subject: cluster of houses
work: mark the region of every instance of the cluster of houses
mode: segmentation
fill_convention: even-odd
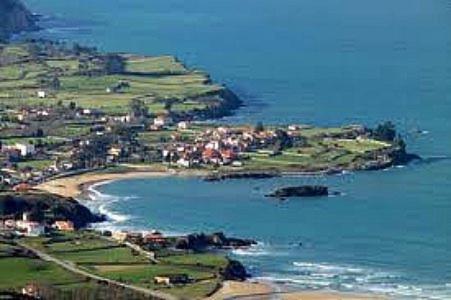
[[[59,220],[50,225],[39,222],[31,219],[29,213],[23,213],[22,218],[17,220],[12,218],[8,218],[0,220],[0,232],[6,232],[13,233],[16,235],[20,236],[35,237],[42,236],[49,232],[53,230],[65,231],[68,232],[76,230],[72,221],[66,220]]]
[[[130,242],[137,245],[146,245],[150,248],[161,248],[166,247],[169,243],[168,238],[164,236],[161,232],[155,230],[146,233],[140,232],[118,231],[111,232],[111,238],[120,243]]]
[[[187,168],[207,164],[219,166],[222,165],[229,165],[237,167],[242,166],[242,161],[245,157],[247,152],[267,151],[268,146],[274,144],[277,139],[280,138],[276,131],[270,130],[255,131],[253,128],[239,128],[220,127],[205,130],[195,138],[194,142],[190,143],[182,142],[175,142],[165,145],[162,151],[162,156],[163,162],[170,163],[174,163],[181,167]],[[291,130],[287,130],[287,136],[294,139],[298,133],[298,128],[291,126]],[[186,122],[178,125],[178,129],[187,128]]]

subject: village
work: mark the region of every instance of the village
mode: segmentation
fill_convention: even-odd
[[[371,131],[361,126],[356,125],[342,128],[316,128],[304,125],[274,126],[264,127],[262,123],[255,126],[224,126],[187,120],[176,120],[169,113],[137,118],[132,112],[114,116],[108,115],[99,110],[94,111],[88,108],[53,107],[51,106],[38,108],[28,106],[15,110],[9,109],[3,112],[3,127],[9,126],[4,132],[10,132],[14,135],[2,137],[0,145],[1,183],[17,191],[23,191],[50,178],[85,170],[111,167],[122,164],[136,164],[161,167],[166,169],[175,168],[239,171],[256,170],[291,170],[308,171],[363,167],[366,162],[390,163],[389,150],[392,146],[389,141],[379,141],[371,138]],[[54,123],[62,127],[53,127]]]
[[[83,172],[128,165],[139,165],[161,170],[180,169],[202,169],[208,171],[231,172],[285,171],[292,172],[330,172],[350,170],[382,168],[393,164],[405,150],[405,144],[398,136],[393,124],[388,122],[371,129],[359,125],[325,128],[297,124],[289,125],[265,124],[241,125],[224,125],[205,121],[229,115],[241,105],[241,101],[225,87],[212,83],[208,75],[200,71],[188,69],[173,57],[145,57],[126,54],[103,54],[92,48],[76,45],[71,46],[44,40],[0,46],[0,187],[22,191],[52,178]]]

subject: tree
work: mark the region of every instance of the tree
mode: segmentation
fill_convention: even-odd
[[[36,131],[35,136],[38,137],[42,137],[44,136],[44,132],[42,128],[38,128]]]
[[[254,131],[257,132],[263,132],[265,129],[263,123],[260,121],[259,121],[254,128]]]
[[[60,88],[60,81],[58,77],[59,76],[53,76],[49,81],[49,87],[54,90],[59,90]]]
[[[120,74],[124,72],[125,68],[125,61],[123,57],[115,54],[108,54],[103,57],[103,72],[106,74]]]
[[[146,104],[143,100],[137,99],[131,99],[129,103],[130,110],[133,116],[133,117],[137,118],[146,117],[148,114],[148,108]]]
[[[397,134],[395,126],[392,122],[388,121],[381,124],[380,124],[373,130],[372,135],[374,139],[384,141],[390,141],[390,142],[394,141],[397,136]]]

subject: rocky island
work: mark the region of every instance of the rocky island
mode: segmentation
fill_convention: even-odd
[[[297,187],[285,187],[277,189],[273,192],[265,196],[268,197],[272,197],[282,199],[293,197],[314,197],[327,196],[329,195],[329,191],[328,187],[324,186],[299,186]]]

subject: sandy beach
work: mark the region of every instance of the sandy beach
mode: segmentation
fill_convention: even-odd
[[[362,295],[346,293],[330,292],[329,291],[325,292],[316,291],[312,292],[305,291],[299,292],[281,292],[269,284],[254,282],[247,282],[225,281],[222,288],[212,296],[205,300],[245,299],[250,300],[329,300],[381,300],[386,298],[380,296]]]
[[[35,189],[44,191],[66,197],[70,197],[74,198],[81,195],[84,189],[88,188],[91,185],[107,181],[132,178],[140,178],[163,177],[171,176],[196,177],[201,177],[209,174],[205,171],[184,171],[162,170],[158,170],[135,166],[131,167],[127,166],[131,170],[120,172],[91,172],[70,176],[60,178],[48,181],[36,186]]]

